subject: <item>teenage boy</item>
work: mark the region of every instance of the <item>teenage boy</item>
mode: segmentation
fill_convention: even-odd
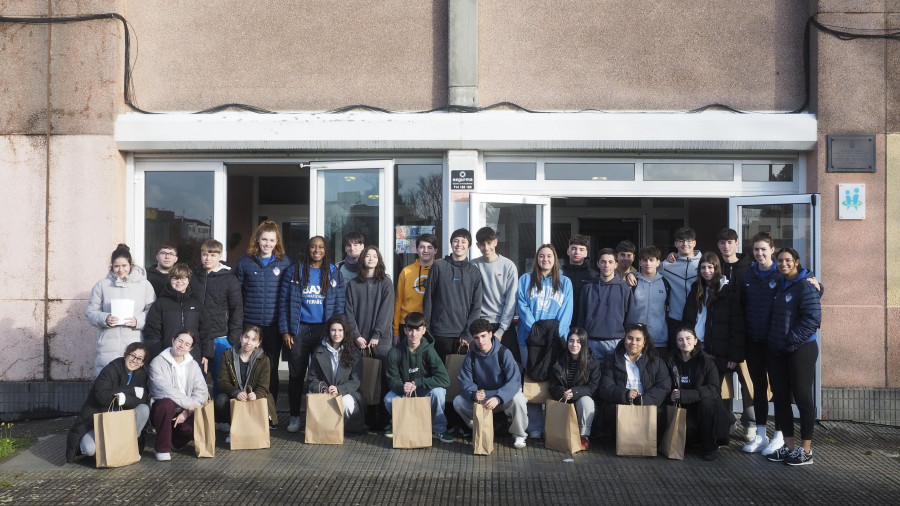
[[[637,284],[633,289],[635,315],[634,320],[646,324],[659,356],[664,358],[668,356],[668,330],[666,319],[670,288],[667,280],[658,273],[662,253],[654,245],[640,249],[639,258],[640,271],[636,274]]]
[[[436,236],[432,234],[422,234],[416,239],[417,257],[416,261],[404,268],[398,276],[395,300],[395,308],[393,324],[393,344],[397,345],[403,335],[402,325],[409,313],[423,311],[423,297],[425,292],[426,282],[438,251],[437,247],[438,243]]]
[[[562,267],[563,275],[569,278],[572,284],[573,304],[573,322],[580,322],[580,297],[584,286],[588,284],[597,277],[597,272],[593,270],[588,259],[589,249],[590,246],[589,237],[579,234],[575,234],[570,237],[567,251],[568,261]]]
[[[195,297],[201,300],[210,316],[210,334],[214,339],[214,355],[212,363],[212,371],[213,399],[217,393],[219,364],[224,351],[238,344],[242,333],[243,319],[243,306],[241,286],[233,269],[221,262],[223,244],[214,239],[208,239],[201,244],[201,258],[202,268],[195,272],[191,283]]]
[[[697,273],[701,255],[701,251],[693,249],[696,245],[696,232],[692,229],[685,226],[676,230],[674,244],[677,250],[677,255],[672,263],[668,262],[663,263],[661,273],[671,286],[668,313],[668,324],[670,348],[674,349],[674,341],[677,330],[682,324],[681,320],[686,299],[692,285],[697,278]]]
[[[458,229],[451,234],[451,254],[434,263],[430,272],[423,300],[423,309],[427,326],[435,338],[435,348],[442,360],[472,340],[468,328],[481,315],[482,293],[482,283],[480,271],[470,263],[467,257],[471,242],[471,233],[466,229]]]
[[[357,277],[357,270],[359,258],[361,253],[365,247],[365,236],[361,233],[357,231],[351,231],[344,236],[343,241],[343,248],[345,253],[345,257],[338,265],[343,279],[346,284]]]
[[[488,320],[495,326],[494,333],[501,341],[504,334],[511,324],[515,314],[518,274],[515,264],[510,260],[497,253],[496,248],[499,240],[495,231],[489,227],[483,227],[476,232],[476,245],[483,255],[471,262],[480,271],[482,278],[482,305],[480,317]]]
[[[469,326],[468,330],[472,336],[473,346],[464,361],[458,376],[461,392],[453,401],[453,407],[471,429],[473,424],[474,402],[482,403],[488,410],[502,409],[510,419],[510,432],[514,437],[514,447],[519,449],[526,448],[526,428],[528,424],[527,401],[521,390],[522,383],[519,368],[512,354],[492,333],[492,324],[484,319],[477,319]]]
[[[730,284],[739,287],[742,285],[743,274],[750,266],[752,262],[751,257],[737,252],[738,248],[737,233],[734,229],[724,228],[717,233],[717,245],[722,261],[722,270],[723,274],[728,280]]]
[[[637,249],[634,243],[628,240],[623,240],[618,243],[615,249],[617,261],[616,274],[622,280],[627,281],[626,277],[630,274],[633,276],[637,274],[638,270],[633,266]]]
[[[424,315],[420,312],[411,312],[405,317],[404,332],[406,337],[398,346],[392,347],[387,357],[385,373],[387,384],[389,390],[384,398],[384,404],[388,412],[392,414],[392,402],[394,398],[413,395],[420,397],[429,396],[432,410],[432,431],[435,438],[446,443],[452,443],[455,439],[447,431],[447,418],[444,411],[446,394],[446,389],[449,385],[449,376],[443,362],[435,351],[433,337],[427,333]],[[394,436],[390,425],[384,433],[388,437]]]
[[[632,289],[616,275],[617,258],[615,250],[608,248],[599,250],[597,262],[598,277],[584,287],[581,296],[581,305],[579,326],[587,331],[592,355],[600,361],[601,368],[612,364],[612,355],[618,342],[625,336],[624,325],[636,322]]]
[[[160,244],[156,257],[157,263],[148,268],[147,273],[147,278],[154,290],[156,296],[158,299],[162,291],[169,283],[168,278],[169,272],[178,260],[177,251],[175,245],[167,241]]]

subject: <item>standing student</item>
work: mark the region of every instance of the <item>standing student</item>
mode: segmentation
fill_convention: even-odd
[[[598,278],[584,287],[581,297],[580,321],[578,325],[587,331],[592,354],[599,360],[603,368],[611,366],[613,353],[618,343],[625,335],[625,325],[635,322],[634,300],[631,288],[623,281],[616,276],[615,270],[617,263],[615,252],[612,248],[603,248],[598,253],[597,265],[599,273]]]
[[[157,263],[149,267],[146,273],[147,279],[153,287],[156,297],[158,297],[168,283],[168,274],[170,270],[178,261],[177,249],[175,245],[168,241],[164,241],[159,247],[155,258]]]
[[[509,259],[498,254],[496,250],[499,240],[495,231],[489,227],[482,227],[476,234],[476,245],[483,255],[471,262],[480,271],[482,278],[482,307],[480,317],[486,319],[496,326],[495,335],[502,340],[504,333],[509,329],[516,311],[516,295],[518,272],[514,263]]]
[[[523,274],[518,281],[517,302],[519,315],[518,332],[518,339],[521,362],[523,366],[528,362],[528,352],[526,341],[534,324],[538,321],[550,319],[559,321],[559,337],[565,340],[572,322],[573,303],[571,281],[560,273],[555,250],[549,243],[540,246],[536,252],[532,272]]]
[[[360,255],[365,247],[366,237],[360,232],[356,231],[352,231],[343,236],[343,248],[345,255],[344,259],[338,263],[338,267],[344,280],[348,281],[356,277]]]
[[[402,270],[398,277],[397,284],[393,325],[393,342],[395,346],[405,334],[402,333],[402,326],[407,315],[413,312],[423,312],[423,299],[425,291],[427,279],[432,266],[438,253],[436,236],[432,234],[422,234],[416,238],[417,258],[413,263]]]
[[[345,313],[350,323],[350,336],[355,344],[361,349],[369,349],[377,359],[385,360],[392,344],[391,327],[394,310],[394,297],[391,279],[387,274],[383,258],[377,247],[368,246],[362,251],[356,277],[346,281]]]
[[[434,438],[446,443],[454,442],[454,438],[447,430],[447,419],[445,412],[446,389],[449,385],[450,379],[444,364],[434,349],[434,340],[427,331],[423,313],[413,312],[406,316],[404,328],[406,337],[399,345],[392,348],[385,363],[386,379],[388,391],[384,398],[384,404],[388,412],[392,413],[392,401],[398,397],[415,395],[419,397],[430,397],[432,416],[432,429]],[[388,426],[385,432],[386,437],[393,437],[392,427]]]
[[[572,321],[577,322],[581,321],[580,312],[580,299],[583,287],[593,281],[597,276],[597,272],[592,268],[589,256],[590,241],[588,236],[577,234],[570,236],[567,252],[568,261],[561,267],[563,275],[570,279],[572,285],[573,313]]]
[[[210,317],[204,305],[194,294],[190,286],[191,270],[185,263],[177,263],[169,272],[169,283],[148,311],[144,334],[144,340],[148,349],[148,355],[151,361],[161,352],[164,345],[170,342],[177,332],[186,329],[194,331],[198,337],[191,349],[191,354],[198,362],[204,374],[209,374],[209,365],[214,355],[214,346],[210,331]]]
[[[575,404],[581,438],[581,445],[583,450],[587,450],[590,445],[590,438],[595,412],[595,403],[593,397],[599,387],[601,372],[599,362],[591,356],[588,343],[588,337],[586,331],[578,327],[571,327],[566,343],[566,352],[561,354],[557,362],[553,366],[549,381],[549,391],[552,399]]]
[[[290,420],[287,428],[288,432],[300,432],[304,421],[301,416],[304,387],[310,355],[317,347],[325,331],[324,324],[332,315],[344,313],[345,291],[343,279],[337,267],[329,262],[327,244],[323,236],[313,236],[307,243],[306,256],[289,267],[283,278],[279,295],[278,328],[282,338],[283,346],[290,352],[289,369],[289,398]]]
[[[342,396],[342,401],[345,423],[345,432],[358,433],[363,431],[363,409],[365,402],[359,388],[362,375],[362,362],[358,348],[354,345],[350,332],[350,322],[345,314],[333,314],[324,325],[324,335],[310,358],[307,379],[309,393],[324,393]]]
[[[278,372],[283,343],[279,328],[277,309],[278,297],[283,274],[292,263],[285,253],[278,224],[271,220],[266,220],[259,225],[252,235],[247,254],[238,261],[236,275],[242,286],[243,304],[243,324],[245,328],[251,325],[259,327],[262,332],[262,347],[270,362],[270,391],[277,403],[280,383]]]
[[[656,246],[650,246],[641,249],[639,255],[640,272],[636,273],[637,285],[633,288],[635,320],[646,323],[658,355],[664,359],[668,356],[668,329],[666,321],[666,313],[671,289],[667,281],[658,271],[662,254]]]
[[[629,274],[633,276],[637,274],[638,270],[634,268],[634,262],[637,249],[634,243],[628,240],[622,240],[615,247],[617,264],[616,271],[617,276],[624,281],[626,281]]]
[[[781,248],[776,255],[778,268],[781,275],[773,305],[771,322],[768,338],[768,365],[777,423],[784,431],[784,445],[766,458],[772,461],[782,461],[791,466],[813,465],[813,456],[811,447],[815,424],[815,399],[814,384],[816,372],[815,366],[819,351],[816,334],[821,322],[820,294],[811,283],[803,281],[811,276],[811,272],[801,266],[798,253],[793,248]],[[796,446],[791,401],[793,397],[799,411],[801,444]]]
[[[215,409],[218,429],[223,432],[230,431],[231,410],[230,399],[242,402],[267,399],[270,427],[276,427],[278,423],[274,400],[269,391],[269,362],[261,348],[261,330],[257,327],[251,326],[241,335],[238,345],[226,350],[217,373],[218,381],[221,391],[215,398]]]
[[[693,249],[696,245],[696,234],[694,230],[683,226],[675,231],[675,240],[674,244],[677,250],[677,255],[672,263],[666,262],[662,264],[662,275],[668,281],[671,288],[669,301],[668,318],[668,333],[670,349],[674,349],[675,331],[683,325],[681,320],[684,310],[685,302],[692,285],[697,278],[697,270],[701,256],[701,252]]]
[[[480,317],[483,296],[481,273],[468,261],[468,251],[471,245],[471,235],[467,229],[458,229],[451,234],[451,253],[433,265],[429,276],[423,301],[423,310],[426,320],[426,324],[435,338],[435,348],[442,360],[449,354],[471,341],[471,335],[468,329],[471,324]]]
[[[213,339],[214,353],[212,362],[213,380],[213,398],[218,394],[218,373],[222,355],[228,349],[239,344],[243,328],[243,304],[241,292],[241,285],[236,276],[233,269],[221,262],[223,244],[214,239],[208,239],[201,244],[201,256],[202,268],[194,272],[191,282],[194,294],[201,302],[208,312],[210,320],[209,332]]]
[[[155,455],[158,461],[170,461],[172,447],[179,449],[193,439],[193,414],[195,409],[200,407],[208,400],[208,390],[201,369],[190,353],[198,336],[191,330],[184,330],[176,333],[171,346],[162,351],[150,364],[149,375],[150,396],[153,401],[150,414],[151,422],[156,430]]]
[[[94,372],[97,376],[108,363],[121,356],[129,344],[143,341],[141,332],[145,324],[147,313],[155,300],[155,294],[141,267],[134,265],[129,247],[120,243],[111,255],[109,271],[105,277],[96,283],[92,289],[86,312],[89,323],[99,329],[97,344],[97,354],[94,366]],[[118,304],[125,300],[133,309],[133,315],[125,317],[112,314],[114,301]]]

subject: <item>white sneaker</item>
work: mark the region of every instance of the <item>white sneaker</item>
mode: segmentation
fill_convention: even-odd
[[[514,440],[514,445],[513,443],[514,448],[521,449],[527,448],[526,447],[526,437],[524,436],[516,436]]]
[[[155,456],[157,461],[170,461],[171,459],[171,454],[167,452],[163,453],[159,452],[156,452]]]
[[[745,441],[749,442],[753,442],[757,436],[757,424],[749,424],[749,425],[742,427],[744,431],[744,437]]]
[[[744,452],[751,453],[756,453],[761,451],[767,446],[769,441],[767,436],[762,436],[756,435],[752,441],[745,445],[742,449]]]
[[[216,430],[220,432],[229,432],[230,430],[230,425],[231,424],[227,423],[222,422],[224,423],[216,423]]]
[[[772,454],[777,450],[783,446],[784,446],[784,442],[783,438],[773,438],[766,447],[762,451],[762,456],[768,456]]]
[[[291,416],[289,424],[286,431],[293,433],[299,432],[300,428],[300,416]]]

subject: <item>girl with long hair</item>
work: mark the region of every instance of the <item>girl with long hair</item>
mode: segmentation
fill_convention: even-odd
[[[601,374],[599,362],[592,357],[588,343],[588,336],[585,330],[579,327],[571,327],[566,342],[566,349],[553,366],[549,380],[549,389],[551,398],[569,403],[574,403],[580,429],[582,449],[587,450],[590,445],[590,437],[595,411],[593,396],[599,386]]]
[[[326,322],[324,332],[321,337],[321,343],[314,351],[310,360],[307,378],[310,393],[326,393],[342,396],[345,421],[345,431],[355,433],[363,431],[363,412],[365,404],[359,388],[362,375],[362,362],[358,348],[353,342],[350,331],[351,323],[348,317],[342,314],[334,314]]]
[[[573,312],[572,282],[561,273],[555,249],[549,244],[543,244],[537,249],[531,273],[524,273],[519,280],[517,294],[517,302],[519,317],[517,333],[521,362],[524,366],[527,362],[528,353],[526,342],[533,325],[540,320],[551,319],[559,321],[559,337],[564,339],[568,336]]]

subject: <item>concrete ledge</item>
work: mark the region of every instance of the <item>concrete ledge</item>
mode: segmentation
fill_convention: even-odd
[[[92,382],[0,382],[0,421],[16,421],[32,418],[44,418],[75,414],[80,410],[90,390]]]

